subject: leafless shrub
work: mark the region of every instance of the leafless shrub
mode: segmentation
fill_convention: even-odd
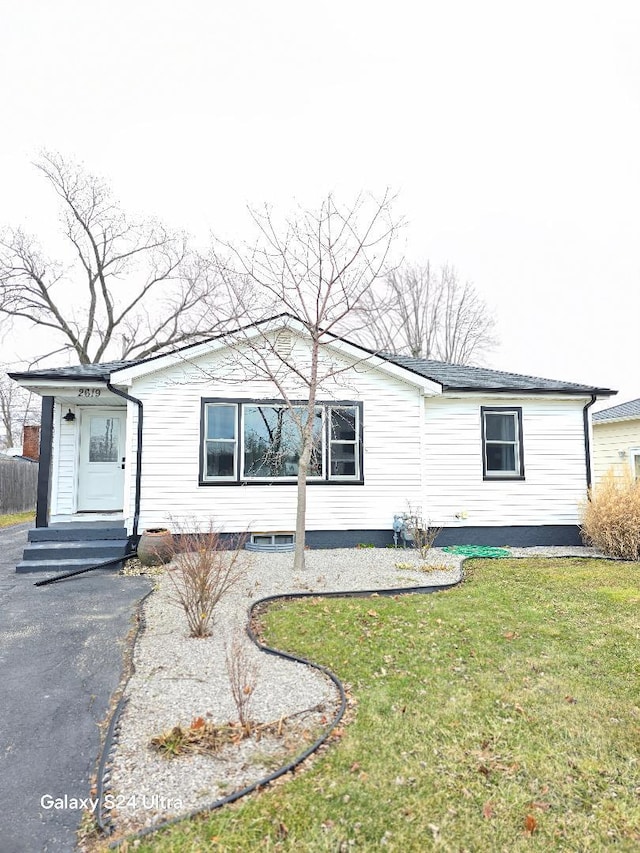
[[[640,481],[634,481],[629,473],[622,477],[617,478],[610,471],[591,494],[582,507],[582,516],[581,535],[586,544],[594,546],[609,556],[617,557],[629,560],[640,560]]]
[[[175,531],[180,535],[174,537],[175,548],[173,566],[167,574],[173,587],[173,600],[182,607],[186,615],[190,636],[198,638],[210,636],[213,623],[213,612],[220,599],[245,577],[246,571],[245,555],[242,550],[246,537],[240,536],[232,543],[222,540],[219,533],[210,521],[207,530],[187,533],[179,529]]]
[[[431,526],[429,521],[425,520],[420,510],[413,510],[410,505],[408,512],[403,515],[405,537],[419,553],[422,559],[426,560],[429,552],[442,529],[441,527]]]
[[[230,647],[225,646],[226,666],[231,688],[232,697],[236,708],[240,724],[245,728],[249,723],[249,709],[253,699],[258,677],[258,668],[256,662],[250,659],[245,645],[240,634],[236,633],[233,638]]]

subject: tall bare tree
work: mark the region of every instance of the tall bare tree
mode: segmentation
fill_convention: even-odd
[[[9,365],[0,365],[0,447],[8,448],[15,447],[21,439],[23,426],[28,423],[39,424],[39,416],[38,407],[32,399],[32,395],[8,377],[7,372]]]
[[[48,258],[36,239],[20,228],[5,228],[0,235],[0,316],[19,318],[55,331],[66,349],[71,350],[80,363],[98,362],[107,358],[141,358],[174,346],[201,338],[224,325],[224,311],[215,309],[218,290],[206,258],[190,250],[185,235],[174,233],[155,220],[132,219],[119,207],[106,183],[60,155],[44,153],[36,165],[60,201],[62,234],[70,254],[64,261]]]
[[[301,570],[304,566],[307,495],[306,487],[312,456],[317,449],[316,406],[319,392],[323,389],[330,393],[340,386],[340,377],[349,369],[327,349],[350,315],[357,310],[374,282],[388,264],[389,253],[399,226],[392,213],[393,197],[387,192],[380,200],[362,194],[348,207],[341,206],[330,194],[316,210],[300,210],[297,215],[279,222],[270,207],[250,212],[257,234],[255,243],[238,246],[219,242],[213,251],[218,272],[238,301],[240,313],[255,321],[271,314],[285,312],[275,323],[258,322],[237,333],[231,352],[236,374],[241,365],[248,377],[265,379],[282,400],[298,435],[296,532],[294,569]],[[300,323],[307,337],[306,349],[292,348],[290,335],[294,336]],[[281,453],[282,430],[276,425],[271,450],[279,457]],[[247,284],[253,302],[246,303]],[[229,372],[225,364],[218,379]]]
[[[454,268],[446,265],[436,270],[428,263],[424,265],[406,265],[391,272],[368,293],[358,313],[360,322],[367,320],[366,326],[355,333],[361,341],[378,350],[461,364],[472,364],[484,353],[496,344],[495,321],[482,297],[470,282],[461,283]]]

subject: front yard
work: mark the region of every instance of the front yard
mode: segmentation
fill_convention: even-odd
[[[273,606],[265,617],[264,634],[269,643],[327,665],[348,684],[357,704],[355,717],[310,769],[232,807],[181,824],[143,840],[138,851],[272,851],[404,851],[635,850],[640,849],[640,567],[636,564],[590,559],[537,559],[467,561],[465,582],[456,589],[428,596],[358,599],[312,599]]]

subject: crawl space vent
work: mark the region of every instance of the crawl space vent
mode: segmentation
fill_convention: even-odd
[[[270,533],[255,533],[250,535],[249,540],[245,546],[245,550],[260,552],[289,552],[295,550],[295,534],[287,532],[278,532]]]

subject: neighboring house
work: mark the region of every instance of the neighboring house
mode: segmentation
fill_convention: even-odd
[[[579,506],[590,483],[589,408],[598,398],[616,393],[607,389],[409,357],[374,354],[344,339],[332,337],[322,356],[343,371],[318,393],[315,454],[307,491],[307,532],[310,547],[352,546],[359,542],[391,544],[393,516],[417,508],[430,523],[444,528],[437,542],[508,545],[579,543]],[[54,536],[41,529],[53,524],[68,539],[100,522],[111,535],[135,537],[146,527],[212,520],[222,532],[286,536],[295,529],[297,450],[298,441],[290,418],[274,385],[247,370],[247,342],[230,333],[171,353],[139,361],[47,369],[12,374],[12,378],[43,397],[41,473],[35,540]],[[308,354],[308,337],[302,324],[289,319],[282,344],[300,365]],[[285,320],[275,318],[259,326],[275,340]],[[30,554],[31,568],[44,568],[45,558]],[[304,400],[291,378],[292,399]]]
[[[634,478],[640,481],[640,398],[596,412],[592,414],[593,432],[593,458],[594,484],[597,488],[598,483],[610,470],[618,477],[628,472]]]

